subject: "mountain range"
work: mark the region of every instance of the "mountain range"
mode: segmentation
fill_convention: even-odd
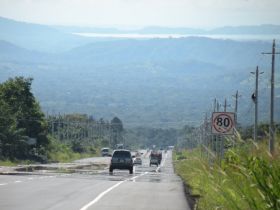
[[[200,37],[157,39],[94,39],[77,36],[56,27],[17,22],[0,18],[0,76],[0,81],[4,81],[10,77],[19,76],[34,77],[33,90],[45,112],[50,114],[67,113],[86,113],[99,118],[110,119],[117,115],[128,126],[171,127],[179,127],[185,124],[201,124],[206,112],[210,115],[214,98],[217,98],[222,105],[226,97],[231,107],[227,107],[230,112],[234,109],[234,102],[232,96],[238,90],[242,96],[239,100],[239,122],[249,124],[253,122],[253,103],[250,97],[254,90],[254,78],[250,73],[259,65],[260,69],[265,72],[260,79],[260,121],[268,121],[269,105],[269,83],[271,58],[260,53],[271,51],[271,43],[264,41],[239,41],[204,38]],[[279,112],[280,91],[279,82],[279,63],[276,63],[276,119],[280,119]],[[272,29],[274,26],[259,26]],[[23,31],[23,35],[19,36],[19,31]],[[252,28],[252,33],[257,33]],[[275,26],[275,30],[279,27]]]

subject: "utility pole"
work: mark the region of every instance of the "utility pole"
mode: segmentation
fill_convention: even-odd
[[[270,112],[270,118],[269,139],[269,152],[272,154],[274,154],[274,150],[275,134],[274,116],[274,81],[275,75],[274,77],[275,71],[275,54],[280,54],[279,52],[275,52],[276,45],[275,43],[275,39],[273,40],[272,49],[272,53],[264,53],[264,52],[261,54],[271,54],[272,56],[272,60],[271,77],[271,95]]]
[[[213,105],[214,109],[214,112],[216,112],[216,108],[217,104],[216,106],[217,102],[217,99],[215,97],[214,102],[214,107]]]
[[[242,96],[240,95],[239,94],[237,89],[235,96],[234,94],[233,96],[235,99],[235,110],[234,108],[235,116],[235,125],[237,125],[237,120],[238,114],[237,116],[238,110],[238,98]]]
[[[52,128],[51,126],[52,133],[52,137],[54,137],[54,124],[53,115],[51,120],[51,124]]]
[[[221,105],[218,100],[216,104],[217,108],[216,106],[216,111],[219,112],[219,109]]]
[[[227,112],[227,107],[231,106],[229,105],[227,105],[227,99],[225,97],[224,106],[224,112]]]
[[[255,104],[255,115],[254,132],[254,141],[257,141],[258,131],[258,86],[259,74],[263,74],[265,72],[259,72],[259,69],[257,65],[255,72],[250,72],[256,76],[255,87],[255,91],[253,95],[252,94],[252,98]]]
[[[207,136],[207,132],[208,128],[207,129],[208,117],[207,112],[205,113],[204,126],[204,131],[203,135],[205,135],[203,137],[205,145],[207,148],[209,147],[208,142]],[[208,150],[207,152],[207,157],[208,155]]]

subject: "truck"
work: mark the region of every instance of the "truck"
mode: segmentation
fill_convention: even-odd
[[[161,164],[162,156],[162,152],[160,151],[152,151],[150,154],[150,166],[153,165],[157,165],[157,166]]]

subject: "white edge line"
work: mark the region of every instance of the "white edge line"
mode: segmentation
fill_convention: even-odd
[[[167,158],[167,154],[165,154],[165,157],[160,165],[157,167],[156,172],[158,173],[160,168],[165,165],[165,161]]]
[[[7,183],[0,183],[0,186],[3,186],[9,184]]]
[[[134,180],[144,175],[148,174],[148,172],[144,172],[146,173],[142,173],[141,175],[136,176],[132,178],[127,179],[123,181],[121,181],[114,185],[98,195],[96,198],[89,203],[82,207],[80,210],[86,210],[91,206],[96,203],[105,195],[123,183],[129,181],[129,180],[134,181],[136,181]]]

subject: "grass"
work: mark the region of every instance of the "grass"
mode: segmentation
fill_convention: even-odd
[[[31,162],[33,161],[27,160],[12,160],[14,161],[8,160],[0,160],[0,166],[10,166],[25,165],[33,163]]]
[[[15,166],[18,164],[9,160],[1,160],[0,162],[0,166]]]
[[[238,145],[230,149],[226,152],[225,157],[220,164],[216,162],[212,162],[207,159],[202,157],[200,149],[188,150],[184,150],[174,155],[175,166],[175,170],[192,189],[192,194],[198,194],[201,196],[199,200],[197,208],[203,210],[213,209],[236,210],[263,210],[267,209],[274,210],[280,210],[280,150],[278,145],[276,149],[275,155],[271,156],[267,151],[267,146],[264,142],[254,143],[251,141],[240,141]]]
[[[100,154],[100,149],[96,148],[92,147],[94,146],[87,147],[85,152],[81,153],[73,151],[70,145],[63,143],[62,143],[55,139],[51,138],[50,137],[51,142],[47,149],[45,149],[44,155],[43,155],[47,161],[48,162],[60,162],[62,163],[71,162],[75,160],[92,157],[99,156]],[[36,163],[39,161],[31,160],[19,160],[13,159],[15,160],[0,160],[0,166],[16,166],[20,164],[22,165],[26,165],[34,163]]]
[[[96,156],[96,154],[88,153],[76,153],[70,150],[71,151],[68,150],[64,151],[56,151],[49,154],[49,162],[60,162],[62,163],[71,162],[75,160],[86,158],[92,157]]]
[[[71,162],[75,160],[91,157],[93,157],[99,155],[97,151],[99,151],[98,149],[90,148],[89,148],[87,152],[82,153],[74,152],[69,145],[62,143],[61,143],[54,139],[52,139],[50,146],[49,146],[47,154],[49,163],[50,162]]]
[[[96,154],[88,153],[76,153],[70,150],[57,150],[59,151],[54,151],[49,153],[48,156],[48,162],[60,162],[62,163],[71,162],[75,160],[92,157],[96,156]],[[26,165],[36,163],[36,161],[24,160],[12,160],[14,161],[8,160],[0,160],[0,166],[9,166]]]

